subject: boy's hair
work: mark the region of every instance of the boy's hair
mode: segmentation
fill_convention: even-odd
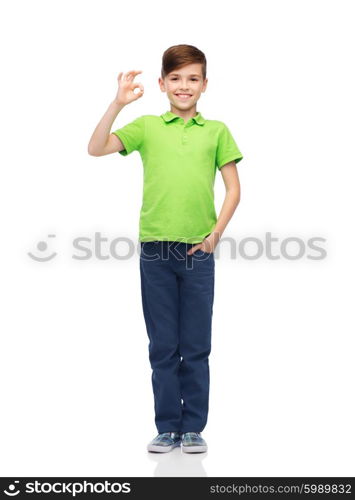
[[[184,66],[189,64],[200,63],[202,64],[202,71],[203,79],[206,80],[206,69],[207,63],[205,55],[202,51],[195,47],[191,45],[185,44],[180,44],[169,47],[163,54],[162,61],[161,76],[163,80],[168,74],[174,70],[177,70]]]

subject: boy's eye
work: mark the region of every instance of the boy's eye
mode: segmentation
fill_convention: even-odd
[[[191,80],[197,81],[197,78],[191,78]],[[177,80],[177,78],[175,77],[173,77],[172,80]]]

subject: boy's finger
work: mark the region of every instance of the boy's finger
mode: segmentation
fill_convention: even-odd
[[[143,72],[140,70],[136,71],[138,70],[132,70],[126,73],[126,74],[128,78],[126,79],[132,79],[138,74]]]

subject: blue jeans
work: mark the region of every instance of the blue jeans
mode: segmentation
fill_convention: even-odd
[[[152,384],[154,396],[155,423],[159,433],[176,431],[185,432],[202,432],[206,424],[208,415],[210,378],[208,358],[211,350],[211,333],[214,292],[214,272],[215,268],[214,253],[204,252],[200,249],[192,255],[187,255],[187,251],[196,244],[173,241],[154,241],[152,242],[140,242],[140,269],[143,312],[149,341],[149,358],[152,371]]]

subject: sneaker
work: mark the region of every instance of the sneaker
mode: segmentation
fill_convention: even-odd
[[[163,433],[159,433],[147,446],[148,451],[153,452],[167,452],[171,451],[174,447],[180,446],[181,440],[179,432],[167,432]]]
[[[181,437],[182,441],[182,450],[188,453],[203,452],[207,452],[207,444],[205,440],[201,437],[201,433],[197,432],[185,432],[187,433],[182,433]]]

